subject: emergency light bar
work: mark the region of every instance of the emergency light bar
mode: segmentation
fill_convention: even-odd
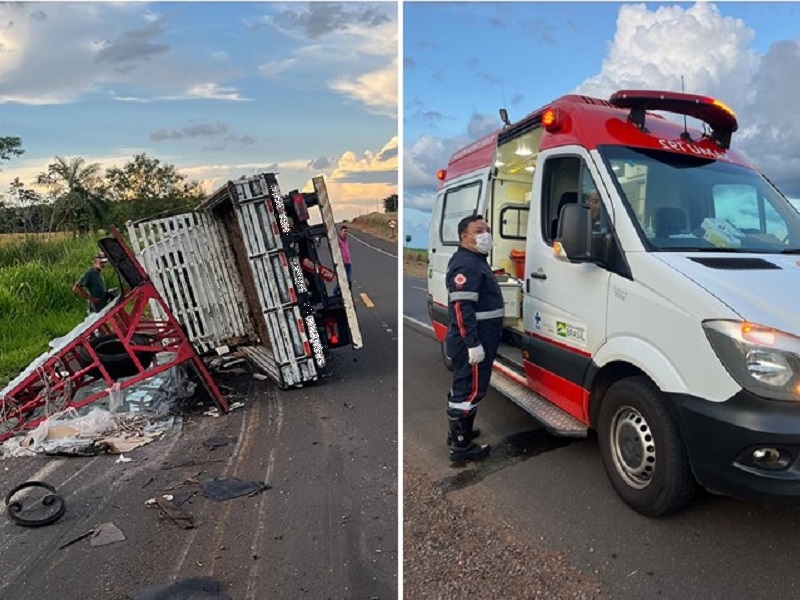
[[[609,99],[609,103],[618,108],[631,109],[628,119],[640,129],[645,130],[645,111],[664,111],[694,117],[709,125],[712,130],[711,137],[722,149],[729,149],[733,132],[738,129],[738,123],[734,111],[718,100],[708,97],[690,94],[674,92],[645,90],[622,90],[613,94]]]

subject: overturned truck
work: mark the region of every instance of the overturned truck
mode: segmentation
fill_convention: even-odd
[[[126,224],[134,251],[199,354],[235,348],[283,389],[302,386],[330,374],[330,350],[343,347],[362,348],[362,338],[338,243],[336,226],[323,177],[313,178],[314,191],[282,194],[273,172],[228,182],[192,213]],[[154,313],[163,309],[156,304]],[[318,212],[319,222],[312,218]]]

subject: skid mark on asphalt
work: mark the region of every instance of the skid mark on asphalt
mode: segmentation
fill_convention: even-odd
[[[270,485],[274,471],[276,450],[283,423],[283,405],[274,387],[270,387],[268,394],[269,409],[268,416],[270,424],[274,423],[275,431],[275,440],[273,446],[270,450],[266,471],[263,480],[265,484]],[[266,508],[268,495],[262,493],[259,498],[258,515],[251,545],[251,557],[260,556],[260,540],[266,526]],[[255,586],[257,581],[260,561],[254,561],[251,566],[246,595],[247,600],[254,600],[257,596]]]
[[[499,444],[492,444],[491,452],[488,458],[478,462],[453,464],[453,468],[463,468],[470,464],[473,468],[462,470],[458,474],[441,479],[433,483],[435,488],[445,492],[463,489],[480,482],[488,476],[507,467],[545,453],[568,445],[574,441],[573,439],[556,437],[541,429],[509,435]]]
[[[236,476],[237,463],[243,451],[247,449],[252,443],[252,438],[257,432],[261,413],[259,403],[255,402],[249,411],[243,414],[241,423],[239,427],[239,434],[236,438],[236,442],[219,477]],[[214,548],[218,548],[230,515],[231,505],[229,504],[223,508],[221,517],[217,519],[214,535]],[[197,536],[199,529],[190,529],[191,533],[187,537],[186,542],[179,556],[174,572],[179,574],[184,564]],[[208,573],[213,575],[217,557],[215,556],[211,561]]]

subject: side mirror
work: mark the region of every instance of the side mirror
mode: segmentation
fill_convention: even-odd
[[[570,262],[588,262],[592,260],[592,235],[591,210],[588,205],[571,203],[566,205],[562,209],[559,217],[556,241],[560,244]]]

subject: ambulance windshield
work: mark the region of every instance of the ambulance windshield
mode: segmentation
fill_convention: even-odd
[[[759,173],[745,167],[718,160],[681,153],[640,149],[620,146],[604,146],[599,149],[614,178],[641,235],[653,250],[669,250],[719,252],[800,253],[800,213]]]

